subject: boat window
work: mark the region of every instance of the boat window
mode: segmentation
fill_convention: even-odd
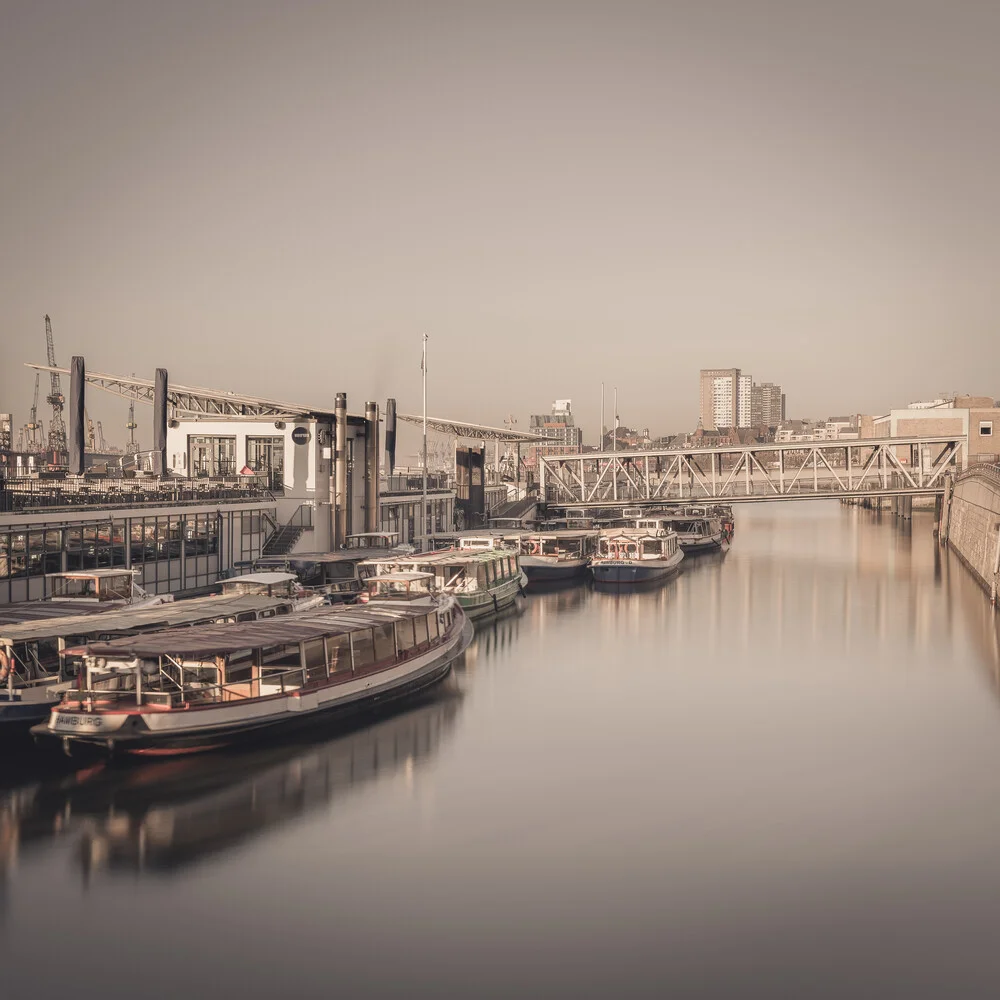
[[[415,642],[412,620],[409,619],[396,622],[395,627],[397,643],[400,650],[409,650],[414,646]]]
[[[395,657],[395,643],[392,623],[385,623],[374,627],[375,655],[376,662],[381,662],[391,660]]]
[[[227,682],[249,680],[251,676],[253,657],[253,650],[247,649],[229,654],[226,672]]]
[[[131,597],[133,586],[132,574],[115,576],[100,581],[100,600],[108,600],[127,599]]]
[[[360,629],[352,633],[353,659],[355,670],[371,665],[374,661],[374,650],[372,629]]]
[[[660,547],[657,541],[652,539],[646,539],[642,544],[642,550],[644,554],[656,554],[659,550]]]
[[[439,636],[439,621],[436,613],[432,613],[427,616],[427,623],[429,635],[431,640],[436,640]]]
[[[241,613],[236,616],[236,621],[240,622],[253,621],[256,617],[255,612],[249,611]]]
[[[286,670],[300,667],[299,643],[273,646],[264,648],[262,652],[262,663],[271,670],[280,668]]]
[[[350,652],[349,635],[345,634],[327,637],[327,648],[329,659],[329,666],[331,673],[338,671],[351,670],[352,664]]]
[[[429,639],[428,632],[427,620],[425,616],[421,616],[414,619],[414,624],[417,644],[422,645],[427,643]]]
[[[477,581],[479,588],[484,590],[488,589],[488,583],[486,566],[480,563],[477,567]]]
[[[97,581],[93,578],[79,578],[53,577],[52,582],[52,598],[59,598],[88,597],[93,598],[98,596]]]
[[[327,582],[347,580],[353,580],[355,577],[355,570],[356,564],[347,560],[328,563],[325,568]],[[365,567],[366,571],[370,573],[370,568]]]
[[[322,638],[308,640],[303,643],[305,655],[305,660],[307,668],[313,668],[318,666],[325,667],[325,654]]]

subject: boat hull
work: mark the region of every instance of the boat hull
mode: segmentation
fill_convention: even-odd
[[[527,578],[529,583],[548,583],[583,578],[586,574],[589,563],[589,558],[559,560],[536,556],[527,556],[521,555],[520,560],[521,566]]]
[[[617,586],[646,584],[665,580],[678,572],[684,554],[680,550],[677,555],[668,559],[630,560],[596,560],[590,564],[595,584]]]
[[[30,727],[47,719],[53,707],[60,701],[61,695],[50,688],[43,687],[31,689],[15,689],[13,699],[9,696],[7,691],[0,692],[0,734],[7,734],[15,732],[26,732]]]
[[[490,619],[513,606],[527,584],[528,580],[523,571],[520,577],[503,581],[499,586],[485,591],[474,591],[470,593],[456,593],[454,596],[470,621],[479,622]]]
[[[685,540],[683,534],[679,534],[678,539],[678,543],[681,549],[687,554],[692,554],[706,552],[717,551],[722,547],[723,541],[723,536],[721,532],[717,534],[708,536],[699,536]]]
[[[103,716],[53,711],[48,722],[31,728],[37,741],[61,741],[66,752],[74,756],[109,756],[123,754],[138,756],[158,756],[195,753],[234,745],[250,739],[259,739],[304,727],[336,725],[340,720],[373,713],[435,685],[449,675],[454,661],[466,650],[474,630],[466,615],[462,617],[447,645],[381,671],[359,675],[334,686],[257,699],[249,705],[205,707],[191,711],[108,713]],[[102,724],[92,732],[89,728],[98,717]]]

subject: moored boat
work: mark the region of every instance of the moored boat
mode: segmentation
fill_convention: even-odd
[[[657,524],[664,521],[677,533],[678,543],[686,555],[711,551],[718,551],[724,543],[724,536],[721,519],[701,509],[686,509],[676,513],[665,514],[660,518],[641,518],[636,521],[636,528],[655,528]]]
[[[279,597],[291,601],[295,611],[301,611],[321,606],[326,603],[325,594],[303,587],[295,573],[274,571],[263,571],[245,574],[221,581],[222,592],[224,596],[256,596]]]
[[[365,607],[327,607],[267,621],[202,626],[88,644],[78,688],[67,692],[46,723],[31,728],[39,741],[61,741],[65,750],[155,755],[197,752],[339,716],[363,712],[425,688],[444,678],[472,638],[472,627],[458,603],[449,596],[415,595],[412,600],[377,601]]]
[[[598,532],[594,531],[567,529],[524,533],[520,539],[520,564],[530,583],[557,582],[581,578],[585,576],[591,560],[597,549]]]
[[[242,622],[290,614],[296,606],[291,598],[243,595],[206,597],[160,605],[132,606],[112,606],[101,612],[91,603],[91,614],[41,618],[12,625],[0,625],[0,734],[24,733],[29,726],[45,720],[52,708],[74,684],[80,670],[83,648],[88,642],[103,641],[141,633],[215,622]]]
[[[7,625],[48,617],[64,617],[72,615],[88,615],[118,607],[148,607],[173,602],[172,595],[151,595],[136,583],[136,571],[126,568],[102,568],[86,570],[77,570],[46,574],[47,597],[39,600],[16,602],[0,606],[0,625]]]
[[[490,618],[514,605],[529,581],[521,568],[517,549],[505,545],[501,539],[489,535],[462,537],[459,548],[435,551],[371,561],[375,576],[413,572],[433,575],[437,591],[454,596],[467,616],[474,621]]]
[[[400,544],[398,532],[368,532],[349,535],[341,549],[332,552],[294,553],[282,556],[263,556],[254,561],[254,570],[276,570],[296,573],[300,583],[315,593],[323,593],[327,603],[353,603],[364,592],[369,569],[365,564],[373,559],[387,557],[395,553],[406,554],[415,551],[412,545]]]
[[[644,528],[615,528],[602,530],[598,544],[598,552],[591,561],[591,571],[596,584],[633,585],[664,580],[678,571],[685,554],[678,544],[677,534],[661,520],[648,519],[655,522]]]

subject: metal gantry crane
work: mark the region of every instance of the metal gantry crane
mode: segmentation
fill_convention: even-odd
[[[25,426],[27,451],[36,452],[42,448],[44,443],[44,434],[42,424],[38,419],[38,407],[40,383],[40,374],[36,372],[33,400],[30,412],[29,422]]]
[[[68,447],[66,430],[62,415],[65,402],[65,398],[61,390],[60,375],[53,370],[50,374],[50,394],[45,398],[52,408],[52,418],[50,422],[48,438],[48,450],[55,453],[54,457],[58,460],[60,456],[68,453]],[[57,366],[50,318],[46,313],[45,320],[45,328],[48,366],[53,369]]]
[[[126,427],[129,432],[129,439],[126,448],[126,455],[137,455],[139,450],[137,441],[135,439],[135,432],[137,425],[135,418],[135,411],[134,400],[130,401],[128,421]]]

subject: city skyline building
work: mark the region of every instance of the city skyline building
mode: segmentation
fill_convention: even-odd
[[[780,385],[768,382],[758,383],[753,383],[751,389],[751,401],[750,426],[758,427],[762,426],[775,427],[782,423],[786,418],[785,395]]]
[[[722,369],[701,369],[699,377],[699,419],[704,430],[714,430],[727,427],[746,427],[750,426],[751,394],[752,379],[737,368]]]
[[[577,453],[582,452],[583,430],[575,424],[571,399],[561,399],[553,401],[550,414],[534,414],[529,417],[529,428],[532,433],[551,439],[551,444],[543,444],[533,445],[529,451],[529,459],[537,455]]]

